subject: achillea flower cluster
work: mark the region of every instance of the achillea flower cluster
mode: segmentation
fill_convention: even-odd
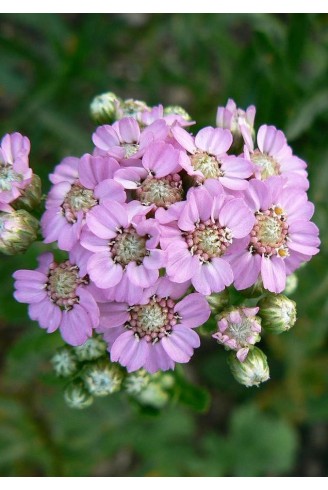
[[[280,293],[284,290],[287,277],[319,251],[318,229],[311,219],[315,208],[306,195],[308,184],[305,162],[293,154],[282,131],[262,124],[253,142],[255,110],[254,105],[243,111],[230,99],[227,106],[218,108],[216,127],[206,127],[193,132],[191,119],[181,107],[149,107],[142,101],[122,100],[109,92],[98,97],[92,104],[92,115],[99,124],[92,136],[93,150],[80,158],[66,157],[50,176],[52,187],[47,197],[41,224],[44,243],[53,244],[67,253],[67,259],[58,263],[50,253],[40,256],[40,265],[36,271],[19,270],[14,274],[17,300],[29,304],[29,315],[50,333],[58,329],[66,343],[75,346],[83,345],[96,331],[106,342],[111,361],[120,363],[129,373],[142,369],[150,373],[174,369],[175,363],[188,363],[201,340],[195,329],[209,320],[213,304],[206,296],[223,292],[232,287],[243,290],[261,282],[265,291]],[[259,307],[231,306],[217,318],[218,332],[212,336],[232,352],[234,363],[244,363],[249,355],[253,358],[259,350],[253,346],[260,338]],[[28,165],[29,141],[16,133],[3,138],[0,151],[0,202],[5,206],[20,195],[33,175]]]

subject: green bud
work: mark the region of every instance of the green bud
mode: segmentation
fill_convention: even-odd
[[[107,348],[106,344],[100,336],[95,336],[97,337],[92,337],[87,340],[83,345],[75,347],[74,352],[76,356],[79,361],[90,361],[95,360],[105,355]]]
[[[92,119],[98,124],[103,124],[112,122],[116,119],[116,115],[117,109],[122,102],[113,92],[108,92],[103,94],[96,96],[91,103],[90,107],[90,111]]]
[[[205,297],[208,303],[213,314],[216,314],[220,312],[228,306],[229,302],[229,293],[227,289],[224,289],[222,292],[218,293],[213,293],[209,296]]]
[[[286,286],[284,292],[286,295],[290,295],[294,293],[296,291],[298,284],[298,278],[296,274],[294,273],[290,274],[292,275],[287,276],[286,281]]]
[[[259,384],[268,380],[269,378],[269,369],[266,356],[259,348],[253,347],[248,354],[244,362],[240,362],[237,358],[235,353],[231,353],[228,359],[228,363],[235,380],[247,387],[254,386],[259,386]]]
[[[106,396],[120,390],[123,379],[123,373],[119,366],[111,363],[107,360],[105,361],[98,361],[89,365],[82,371],[81,376],[90,394],[97,396]]]
[[[17,210],[19,211],[7,212],[0,212],[0,252],[1,252],[7,255],[14,255],[24,253],[33,242],[37,240],[37,236],[39,228],[39,222],[25,210]]]
[[[147,102],[131,99],[125,99],[117,108],[116,115],[116,119],[121,119],[125,117],[132,117],[136,118],[138,114],[139,113],[145,111],[150,110],[150,107],[145,103]]]
[[[28,211],[31,211],[38,207],[40,203],[42,195],[41,180],[39,176],[35,174],[33,174],[30,184],[22,191],[20,197],[11,204],[14,209],[24,209]]]
[[[296,323],[296,302],[281,294],[269,294],[261,299],[258,304],[260,308],[258,315],[262,318],[262,325],[265,330],[271,333],[278,334],[289,330]]]
[[[128,373],[123,386],[126,392],[131,395],[136,395],[140,393],[147,387],[149,383],[151,378],[148,372],[143,369],[141,369],[132,373]]]
[[[55,355],[52,357],[51,362],[53,366],[55,372],[57,376],[65,377],[69,377],[76,373],[78,369],[78,364],[72,348],[66,346],[58,349]]]
[[[185,109],[180,106],[168,106],[164,108],[164,115],[171,115],[169,114],[179,115],[184,119],[187,121],[191,121],[192,118],[191,117],[185,110]]]
[[[151,381],[145,389],[138,394],[136,398],[141,404],[150,406],[158,409],[163,408],[167,404],[169,400],[169,396],[167,392],[163,389],[161,385],[155,382]]]
[[[83,382],[80,380],[74,380],[66,388],[64,393],[64,397],[66,402],[70,408],[79,409],[83,409],[89,407],[93,402],[93,398],[90,394],[85,388]]]

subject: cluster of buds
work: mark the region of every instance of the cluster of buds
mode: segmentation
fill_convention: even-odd
[[[216,125],[191,132],[194,123],[184,109],[177,107],[149,106],[144,101],[122,100],[111,92],[95,97],[91,105],[91,115],[98,125],[92,136],[93,148],[89,155],[65,157],[50,175],[52,186],[46,200],[41,225],[44,244],[53,244],[68,255],[64,261],[58,263],[52,253],[41,254],[37,270],[19,270],[14,274],[17,300],[29,304],[29,316],[50,333],[59,330],[64,340],[74,351],[73,359],[64,351],[68,364],[61,367],[63,373],[79,370],[65,396],[71,405],[89,405],[93,396],[103,396],[124,388],[127,392],[143,388],[137,396],[142,400],[158,395],[158,407],[166,397],[163,382],[148,381],[148,376],[174,369],[177,363],[188,363],[201,342],[199,333],[210,332],[206,327],[196,330],[214,317],[218,328],[213,338],[231,352],[230,364],[235,378],[248,386],[257,385],[269,377],[266,356],[255,346],[263,332],[278,333],[288,330],[295,321],[295,303],[282,295],[290,275],[319,251],[319,230],[311,220],[315,208],[307,196],[308,182],[305,162],[293,154],[284,134],[273,126],[263,125],[255,132],[255,106],[242,110],[230,99],[225,107],[218,107]],[[32,177],[15,153],[16,157],[3,165],[3,174],[11,185],[5,196],[27,200],[28,192],[24,182]],[[88,343],[95,333],[100,336],[105,347],[99,347],[100,360],[89,358],[93,350]],[[242,291],[244,300],[235,305],[233,292]],[[25,138],[21,137],[20,148],[28,147]],[[132,378],[124,379],[126,371]]]
[[[82,409],[89,407],[96,397],[104,397],[120,392],[124,393],[141,405],[159,409],[166,405],[170,400],[170,391],[175,382],[174,377],[169,373],[158,372],[152,375],[142,369],[129,374],[117,364],[109,362],[106,353],[106,344],[98,334],[88,339],[82,346],[72,347],[67,345],[59,348],[51,360],[56,376],[65,379],[67,383],[64,393],[65,402],[73,409]]]

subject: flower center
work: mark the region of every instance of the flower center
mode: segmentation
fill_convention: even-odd
[[[168,208],[170,205],[183,199],[183,195],[182,182],[181,178],[178,174],[174,174],[159,179],[149,176],[145,179],[136,191],[137,196],[141,203],[145,205],[155,204],[157,208],[160,207]]]
[[[221,164],[217,158],[204,152],[198,152],[191,156],[191,162],[194,169],[195,170],[201,171],[205,178],[205,179],[222,177],[223,173],[221,169]]]
[[[124,267],[133,261],[140,265],[144,257],[148,254],[146,247],[147,236],[139,236],[134,227],[130,226],[131,227],[121,230],[112,242],[110,242],[111,248],[111,252],[114,262],[118,263]]]
[[[252,322],[252,320],[244,317],[240,323],[228,323],[228,328],[224,331],[224,335],[228,335],[230,338],[235,339],[239,347],[247,346],[249,342],[249,338],[254,334],[252,328],[254,321],[254,317]]]
[[[174,313],[175,302],[170,298],[160,298],[153,296],[147,305],[136,305],[130,308],[130,320],[125,324],[126,328],[131,329],[138,338],[145,338],[146,341],[155,343],[171,333],[172,329],[177,323],[179,318],[177,314]]]
[[[11,165],[3,164],[0,163],[0,190],[5,191],[10,191],[12,188],[12,183],[15,182],[21,182],[23,179],[22,175],[18,174],[13,168]]]
[[[196,224],[195,230],[184,234],[188,247],[193,256],[196,253],[201,261],[206,262],[213,258],[222,256],[232,241],[232,234],[230,229],[225,227],[221,227],[218,222],[213,222],[210,220]]]
[[[262,153],[258,150],[255,150],[251,155],[251,161],[260,169],[262,179],[266,179],[271,176],[278,175],[280,174],[280,168],[279,163],[270,156],[264,153]]]
[[[129,158],[139,151],[139,145],[137,144],[132,144],[126,143],[121,145],[124,148],[125,152],[124,156],[125,158]]]
[[[67,194],[62,205],[63,212],[66,219],[69,223],[74,223],[77,219],[77,213],[80,211],[86,212],[94,206],[98,204],[98,201],[94,197],[93,191],[89,189],[84,188],[81,184],[77,182],[71,186],[70,190]]]
[[[72,265],[69,261],[65,261],[64,263],[58,264],[54,262],[49,266],[48,281],[46,285],[46,289],[51,300],[54,303],[63,309],[70,309],[79,301],[79,297],[76,294],[76,289],[81,285],[88,284],[88,279],[79,277],[78,273],[79,269],[76,265]]]
[[[283,258],[288,255],[287,239],[288,231],[288,225],[286,221],[286,215],[283,209],[278,206],[274,206],[265,212],[258,212],[255,214],[256,218],[256,222],[251,233],[251,241],[249,249],[252,253],[264,254],[266,256],[278,255]]]

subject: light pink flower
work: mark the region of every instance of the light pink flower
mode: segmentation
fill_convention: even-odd
[[[16,291],[13,295],[17,301],[29,304],[29,315],[31,319],[39,322],[40,327],[46,329],[48,333],[52,333],[59,328],[62,337],[69,345],[82,345],[92,334],[92,330],[99,324],[99,309],[90,291],[88,277],[82,273],[76,262],[75,251],[72,251],[69,260],[58,264],[51,253],[42,254],[39,258],[39,267],[35,270],[19,270],[14,273]],[[76,255],[79,256],[79,250]]]
[[[153,287],[145,291],[140,302],[131,307],[125,303],[109,303],[100,305],[101,315],[100,325],[97,331],[104,334],[104,338],[108,343],[111,361],[120,363],[130,372],[143,368],[152,373],[160,370],[164,371],[174,369],[175,363],[187,363],[193,354],[194,348],[200,347],[200,338],[193,329],[207,321],[210,315],[210,308],[205,298],[197,293],[192,293],[177,301],[187,290],[188,284],[174,284],[165,277],[159,279]]]
[[[88,262],[88,272],[91,278],[99,288],[107,289],[119,286],[123,279],[126,285],[130,282],[129,290],[132,296],[128,299],[132,302],[134,297],[139,298],[140,288],[146,288],[155,283],[159,276],[159,269],[165,266],[166,258],[164,252],[158,248],[159,240],[159,228],[156,219],[146,219],[144,215],[151,209],[144,207],[137,203],[133,202],[124,205],[114,201],[108,200],[91,210],[87,217],[87,228],[82,231],[81,242],[82,246],[93,252]]]
[[[186,202],[173,205],[167,212],[168,219],[162,229],[161,245],[166,248],[167,256],[167,274],[172,281],[179,283],[190,280],[197,291],[205,295],[221,291],[233,282],[233,274],[230,265],[225,259],[225,254],[235,239],[244,237],[250,233],[255,221],[254,217],[242,199],[228,197],[223,193],[213,197],[204,185],[198,191],[189,193]],[[162,224],[164,221],[164,212],[160,217]]]
[[[237,351],[237,357],[240,362],[244,362],[248,354],[250,346],[253,345],[260,340],[259,334],[261,331],[261,319],[255,316],[259,312],[259,307],[249,308],[241,307],[223,313],[217,323],[218,331],[211,336],[228,349]]]
[[[309,260],[314,255],[318,253],[320,241],[318,236],[319,231],[316,225],[310,221],[314,211],[314,205],[308,201],[306,193],[301,190],[284,186],[284,179],[280,177],[272,177],[264,182],[254,179],[250,181],[249,189],[245,194],[245,200],[252,211],[256,220],[255,224],[249,236],[237,241],[228,251],[226,258],[231,264],[235,277],[234,284],[237,289],[245,289],[253,285],[261,276],[265,288],[274,293],[279,293],[285,289],[286,276],[298,268],[301,263]]]
[[[234,138],[237,142],[242,141],[242,130],[248,134],[248,139],[252,139],[253,131],[256,109],[254,105],[249,106],[245,111],[237,107],[236,103],[232,99],[228,99],[228,101],[225,107],[219,106],[217,110],[216,125],[221,128],[228,129],[232,132]]]
[[[292,153],[292,149],[288,146],[286,138],[284,134],[281,130],[277,130],[274,126],[263,125],[258,129],[257,140],[258,149],[254,149],[254,144],[252,138],[248,135],[247,131],[243,131],[243,135],[246,143],[244,149],[244,156],[254,164],[255,177],[260,180],[264,180],[272,176],[283,175],[287,178],[288,186],[307,190],[309,186],[306,169],[306,163]]]
[[[138,123],[134,117],[128,117],[119,120],[112,125],[104,125],[98,127],[92,138],[95,145],[101,154],[106,154],[120,160],[133,158],[137,159],[141,157],[150,143],[159,140],[165,140],[169,130],[165,122],[161,120],[156,121],[146,128],[141,130]]]
[[[30,142],[28,138],[16,132],[17,133],[7,134],[2,138],[0,146],[0,202],[5,203],[10,203],[19,197],[24,189],[31,181],[32,175],[32,171],[29,167],[29,162]]]
[[[155,209],[161,207],[168,208],[171,204],[183,200],[182,180],[179,173],[182,169],[179,163],[179,158],[180,152],[171,145],[164,142],[155,142],[148,146],[142,159],[142,166],[126,168],[118,170],[115,175],[115,180],[121,184],[124,188],[134,191],[136,199],[145,205],[153,205]]]
[[[41,225],[45,244],[57,241],[60,249],[70,251],[78,241],[85,222],[85,218],[90,209],[107,198],[115,199],[120,202],[124,202],[126,198],[125,189],[112,179],[119,166],[117,161],[109,157],[94,157],[86,153],[81,159],[70,158],[65,160],[57,167],[55,172],[51,177],[52,181],[56,183],[49,192],[46,204],[46,210],[41,219]]]
[[[229,189],[238,190],[246,189],[248,184],[246,179],[252,175],[253,171],[253,167],[248,161],[243,158],[234,156],[229,156],[227,153],[232,144],[233,138],[231,132],[227,129],[207,127],[200,130],[194,138],[185,130],[178,126],[174,126],[171,131],[178,142],[190,155],[180,152],[180,165],[186,170],[189,175],[195,176],[197,181],[202,182],[206,179],[211,178],[218,179],[223,186]]]

